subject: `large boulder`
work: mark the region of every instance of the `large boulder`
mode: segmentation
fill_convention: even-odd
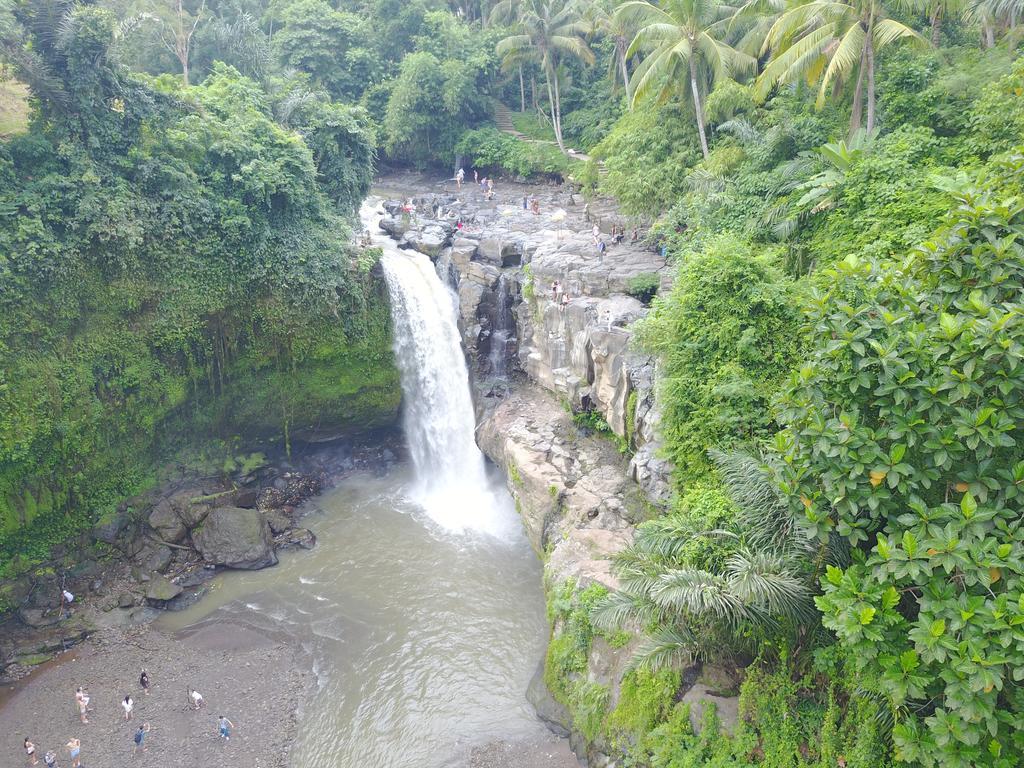
[[[487,238],[480,241],[475,258],[497,267],[507,267],[519,265],[522,261],[522,247],[519,242],[497,238]]]
[[[411,230],[406,233],[406,240],[412,248],[426,255],[432,259],[436,259],[447,244],[449,239],[448,233],[439,225],[428,224],[421,230]]]
[[[187,533],[187,529],[181,518],[168,499],[164,499],[157,503],[149,515],[149,524],[163,541],[171,543],[179,543],[184,539]]]
[[[147,601],[151,606],[158,607],[162,606],[182,593],[182,587],[176,584],[165,577],[158,574],[153,574],[147,585],[146,594]]]
[[[205,562],[240,569],[259,569],[277,564],[278,560],[273,546],[270,528],[264,517],[258,510],[233,507],[221,507],[211,511],[201,525],[192,531],[192,540]]]

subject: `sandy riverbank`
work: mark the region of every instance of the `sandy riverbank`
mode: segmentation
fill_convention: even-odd
[[[82,765],[86,768],[112,768],[135,764],[141,768],[185,768],[216,763],[261,768],[287,767],[289,748],[294,736],[300,700],[313,679],[295,648],[245,625],[217,621],[171,636],[151,626],[107,630],[96,635],[69,660],[50,665],[22,681],[0,709],[0,765],[28,765],[22,745],[26,736],[36,744],[40,758],[50,748],[58,752],[58,766],[72,765],[64,745],[73,737],[82,740]],[[80,724],[73,693],[82,684],[91,695],[89,724]],[[152,725],[146,740],[147,752],[132,757],[134,730],[143,721]],[[229,743],[223,743],[217,734],[216,715],[225,714],[237,727]],[[207,706],[197,713],[186,707],[186,688],[192,686],[203,694]],[[133,722],[125,722],[120,702],[129,693],[136,702]],[[150,696],[144,695],[137,682],[141,668],[148,669],[152,683]]]

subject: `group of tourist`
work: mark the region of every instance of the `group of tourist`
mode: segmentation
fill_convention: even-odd
[[[75,691],[75,701],[82,724],[89,724],[88,714],[93,709],[90,705],[90,697],[85,688],[80,686]],[[145,744],[145,738],[152,728],[147,721],[138,726],[134,732],[132,753],[133,757],[140,751],[149,751]],[[64,746],[71,760],[71,768],[83,768],[80,757],[82,746],[80,739],[72,737]],[[235,727],[234,723],[224,715],[218,715],[217,722],[219,737],[225,742],[230,740],[231,729]],[[121,702],[124,722],[133,721],[134,715],[135,701],[129,692]],[[204,697],[196,690],[189,687],[187,692],[190,709],[200,711],[205,705]],[[26,737],[24,741],[24,747],[30,766],[35,766],[39,763],[36,744]],[[147,671],[142,669],[139,679],[139,684],[144,694],[148,696],[150,691],[150,679]],[[46,768],[57,768],[57,753],[53,750],[48,750],[43,757]]]
[[[564,289],[559,280],[554,280],[550,288],[552,297],[552,301],[559,309],[561,311],[569,304],[570,300],[569,294]]]

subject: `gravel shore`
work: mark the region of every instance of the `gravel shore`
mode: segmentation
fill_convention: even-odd
[[[285,768],[294,733],[300,697],[312,679],[293,648],[246,625],[218,622],[201,625],[175,637],[149,626],[108,630],[19,683],[0,709],[0,766],[28,765],[22,742],[27,737],[36,744],[40,760],[48,749],[58,752],[58,766],[65,768],[72,764],[64,745],[72,738],[80,738],[82,768],[121,768],[132,765],[142,768],[186,768],[217,763],[258,768]],[[80,723],[73,692],[81,685],[91,694],[89,724]],[[147,751],[132,757],[134,729],[146,721],[152,727],[145,740]],[[236,725],[229,743],[219,739],[216,717],[222,713]],[[207,705],[197,713],[186,706],[187,687],[199,689]],[[126,723],[120,703],[127,693],[135,700],[134,720]],[[148,697],[139,686],[138,677],[145,666],[152,682]]]

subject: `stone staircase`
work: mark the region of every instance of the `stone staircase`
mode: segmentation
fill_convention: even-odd
[[[512,136],[521,141],[536,144],[545,144],[553,146],[557,146],[555,142],[530,138],[518,131],[514,126],[512,110],[506,104],[496,101],[494,105],[494,119],[496,127],[501,131]],[[579,152],[575,152],[567,155],[571,158],[585,163],[591,159],[588,155]],[[598,175],[603,179],[607,174],[607,169],[603,161],[597,160]]]

